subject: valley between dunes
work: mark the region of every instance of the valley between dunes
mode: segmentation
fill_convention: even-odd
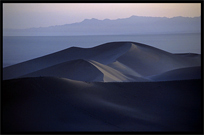
[[[201,70],[201,56],[198,54],[173,54],[144,44],[133,42],[127,42],[112,42],[89,48],[84,48],[72,47],[58,52],[34,59],[3,68],[2,107],[2,132],[6,133],[37,132],[73,132],[82,131],[86,132],[93,131],[98,132],[102,131],[143,132],[181,132],[202,133],[202,93]]]

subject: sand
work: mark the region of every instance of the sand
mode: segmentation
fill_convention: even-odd
[[[194,67],[182,68],[174,70],[173,70],[166,72],[156,75],[148,77],[150,79],[154,81],[165,81],[180,80],[184,80],[197,79],[201,79],[201,68],[199,65],[198,67]]]
[[[83,81],[87,81],[91,82],[96,81],[103,81],[103,73],[94,66],[88,61],[83,59],[76,59],[78,60],[73,60],[52,66],[34,72],[21,76],[22,77],[33,77],[46,76],[50,76],[63,77],[75,80]],[[88,71],[90,72],[87,72]]]
[[[201,60],[200,55],[173,54],[150,46],[138,43],[132,42],[112,42],[104,44],[91,48],[83,48],[73,47],[51,54],[31,60],[21,63],[7,67],[3,68],[3,80],[23,77],[54,76],[63,77],[76,80],[83,81],[91,81],[118,82],[125,81],[123,82],[142,81],[153,81],[147,77],[157,75],[173,70],[186,68],[190,67],[201,66]],[[93,61],[92,65],[88,62],[84,65],[80,65],[76,66],[76,63],[70,63],[70,61],[81,61],[79,60]],[[81,76],[87,76],[89,72],[91,77],[86,78],[82,79]],[[80,66],[83,66],[83,71],[81,71]],[[91,73],[93,68],[93,74]]]
[[[34,133],[45,132],[69,132],[73,131],[96,132],[104,131],[129,132],[157,132],[202,133],[202,105],[201,56],[197,54],[174,54],[146,45],[134,42],[111,42],[90,48],[83,48],[73,47],[51,54],[7,67],[3,68],[2,107],[2,117],[1,121],[3,133],[19,133],[30,132]]]
[[[72,131],[114,131],[157,132],[187,132],[191,131],[196,133],[201,131],[202,127],[201,126],[202,117],[201,108],[201,80],[165,81],[167,82],[129,82],[123,83],[85,82],[72,80],[64,78],[48,77],[37,77],[33,78],[26,78],[9,80],[3,81],[2,102],[2,131],[7,132],[41,132],[39,131],[52,132],[61,131],[65,132]]]

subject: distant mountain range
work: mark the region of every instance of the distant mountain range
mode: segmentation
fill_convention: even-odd
[[[186,17],[175,17],[171,18],[161,17],[150,17],[134,16],[130,16],[132,17],[121,19],[111,20],[107,19],[103,20],[94,19],[94,18],[90,19],[86,19],[82,22],[69,24],[52,26],[48,27],[31,28],[25,29],[4,29],[3,31],[3,35],[6,36],[55,36],[78,35],[111,35],[134,34],[162,34],[185,33],[200,33],[201,31],[201,17],[192,17],[194,18]]]

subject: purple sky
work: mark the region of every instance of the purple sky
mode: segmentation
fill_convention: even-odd
[[[199,3],[141,3],[99,3],[85,3],[81,4],[77,3],[50,3],[52,4],[46,3],[16,3],[15,4],[9,3],[3,3],[3,28],[20,28],[43,27],[67,24],[84,21],[82,20],[87,19],[95,18],[101,20],[106,19],[110,19],[127,18],[133,15],[142,16],[165,17],[173,17],[177,16],[190,17],[197,17],[201,15],[201,4]]]

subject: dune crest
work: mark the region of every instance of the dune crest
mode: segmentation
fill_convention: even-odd
[[[91,60],[90,62],[101,71],[104,75],[103,81],[106,82],[131,82],[131,81],[133,82],[137,80],[138,81],[145,81],[143,80],[148,81],[146,80],[141,77],[142,78],[138,77],[134,77],[134,78],[129,77],[126,75],[117,70],[106,65],[101,64],[95,61],[93,61]]]
[[[97,81],[103,81],[103,73],[94,66],[88,61],[83,59],[76,59],[78,60],[74,60],[66,62],[59,64],[46,68],[21,76],[22,77],[34,77],[45,76],[62,77],[71,79],[81,81],[88,81],[92,82]],[[92,72],[87,72],[87,71],[91,71]]]
[[[202,132],[202,120],[201,95],[202,91],[201,72],[201,56],[193,54],[174,54],[146,45],[134,42],[111,42],[91,48],[83,48],[73,47],[51,54],[21,63],[7,67],[3,69],[2,110],[2,130],[5,133],[20,132],[43,132],[102,131],[151,132],[155,131],[158,132]]]
[[[127,66],[133,70],[139,73],[145,77],[146,76],[148,76],[162,73],[163,72],[175,69],[183,68],[187,67],[196,66],[200,65],[199,62],[189,61],[189,59],[178,56],[175,55],[156,48],[151,47],[146,45],[140,44],[132,43],[132,45],[128,52],[123,55],[117,59],[119,62]]]
[[[199,66],[195,67],[190,67],[177,69],[169,71],[156,75],[147,77],[148,78],[154,81],[165,81],[180,80],[184,80],[197,79],[201,79],[201,67]]]
[[[188,68],[202,65],[201,64],[201,56],[194,54],[173,54],[144,44],[133,42],[126,41],[122,42],[113,42],[107,43],[97,46],[90,48],[85,48],[73,47],[51,54],[31,60],[24,62],[11,66],[3,68],[3,79],[5,80],[14,78],[25,77],[52,76],[64,77],[67,78],[82,81],[93,81],[116,82],[121,82],[144,81],[144,82],[153,80],[148,78],[150,76],[155,76],[172,70]]]

